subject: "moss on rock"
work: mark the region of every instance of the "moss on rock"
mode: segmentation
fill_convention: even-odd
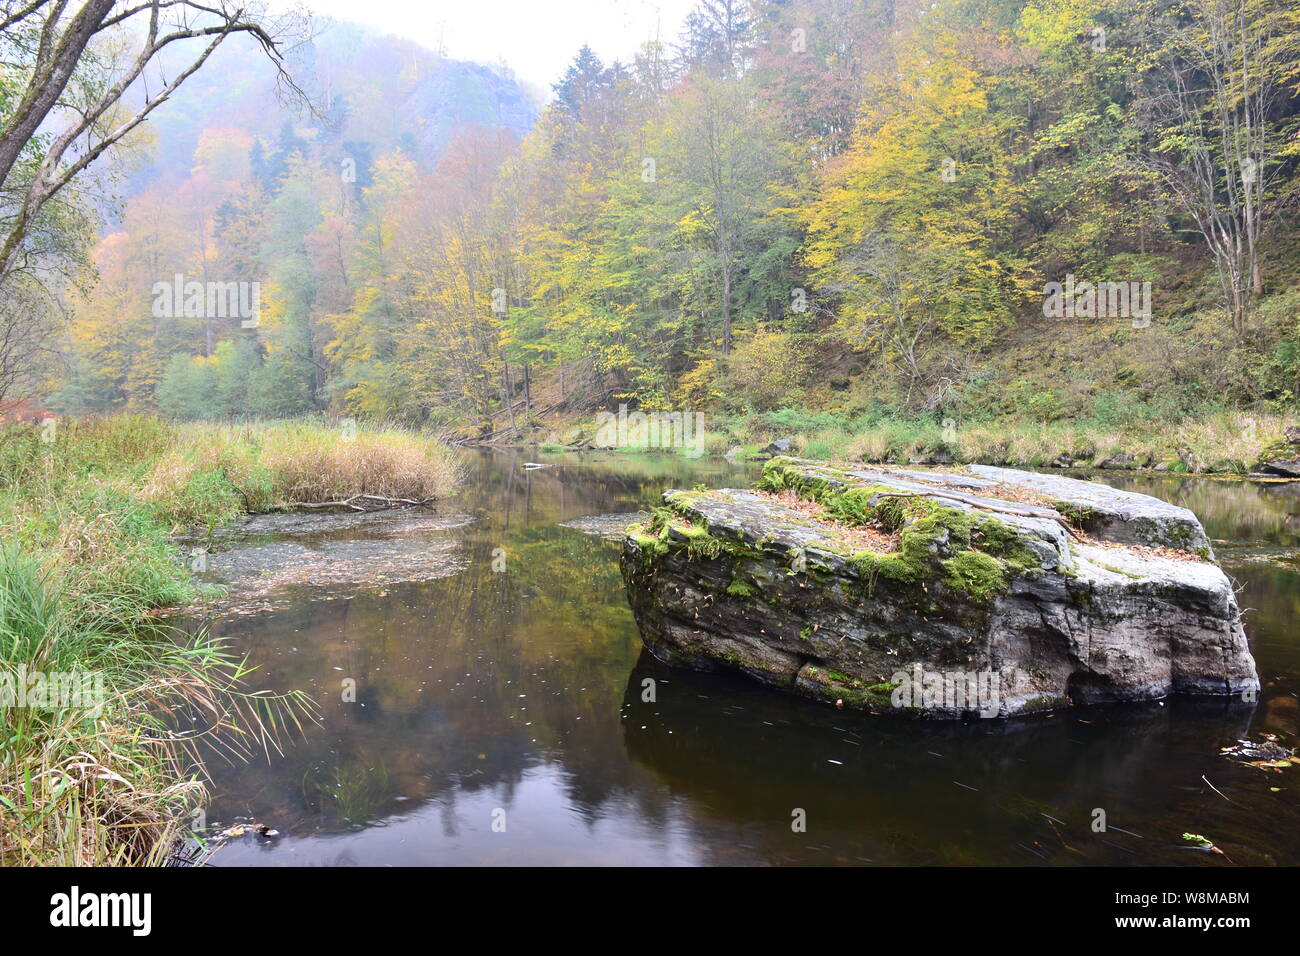
[[[1006,629],[1024,638],[1024,673],[1003,674],[1004,715],[1032,710],[1069,697],[1075,674],[1084,674],[1113,699],[1142,699],[1169,674],[1162,632],[1131,629],[1129,619],[1158,621],[1192,636],[1170,647],[1199,675],[1191,693],[1219,682],[1230,691],[1258,685],[1228,580],[1192,563],[1117,552],[1112,561],[1098,548],[1072,542],[1046,508],[1007,516],[1005,507],[926,494],[914,472],[900,471],[895,486],[887,473],[856,474],[823,464],[776,457],[765,467],[758,490],[789,493],[822,506],[817,511],[740,490],[667,492],[664,505],[628,531],[622,564],[630,601],[647,646],[659,658],[706,670],[719,666],[742,671],[763,682],[855,708],[892,711],[890,675],[904,665],[973,673],[996,662],[995,638]],[[1061,660],[1079,629],[1106,636],[1088,644],[1079,660]],[[1153,533],[1140,513],[1126,513],[1121,529],[1145,542]],[[1151,506],[1151,521],[1199,529],[1199,523]],[[1106,658],[1105,644],[1139,640],[1141,653]],[[1055,509],[1079,524],[1093,519],[1090,503]],[[1035,488],[1036,476],[1015,472],[1001,480]],[[975,475],[958,489],[989,480]]]
[[[942,581],[945,586],[967,594],[977,601],[987,601],[1008,589],[1007,569],[1004,563],[991,555],[975,550],[966,550],[941,562],[946,574]]]

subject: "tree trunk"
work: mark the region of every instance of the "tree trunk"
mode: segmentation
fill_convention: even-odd
[[[512,431],[518,431],[514,413],[513,400],[513,386],[510,378],[509,363],[503,360],[502,371],[502,375],[503,399],[506,405]]]
[[[62,95],[87,45],[111,10],[116,0],[90,0],[79,11],[65,30],[56,49],[51,53],[48,65],[34,77],[23,100],[19,103],[0,134],[0,185],[7,184],[8,177],[24,148]],[[47,21],[46,30],[54,30],[57,24]]]
[[[731,265],[729,261],[724,261],[723,266],[722,312],[723,326],[723,344],[722,349],[723,355],[729,355],[731,347],[732,320],[731,313]]]

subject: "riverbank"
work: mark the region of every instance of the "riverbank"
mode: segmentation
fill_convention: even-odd
[[[191,825],[190,813],[203,805],[204,781],[199,747],[215,741],[238,755],[261,750],[301,723],[312,707],[296,692],[245,694],[238,689],[246,672],[240,659],[205,633],[181,635],[162,620],[163,609],[184,605],[200,594],[190,568],[202,555],[181,555],[172,535],[197,526],[210,532],[243,513],[326,506],[358,509],[357,501],[424,501],[449,495],[461,478],[457,456],[430,438],[398,430],[359,430],[308,422],[237,425],[173,425],[136,415],[11,427],[0,433],[0,523],[6,529],[0,555],[0,694],[6,710],[6,739],[0,742],[0,863],[8,865],[147,865],[161,863]]]
[[[616,429],[601,430],[602,421],[592,418],[556,422],[535,440],[543,449],[596,448],[625,452],[671,452],[691,457],[718,456],[747,457],[760,454],[773,442],[780,443],[779,452],[817,459],[885,464],[979,464],[1015,467],[1058,467],[1146,470],[1186,474],[1258,474],[1271,461],[1300,458],[1300,443],[1289,440],[1285,431],[1296,424],[1296,416],[1262,412],[1222,411],[1195,420],[1171,421],[1074,420],[1045,422],[1008,417],[969,422],[953,418],[922,420],[865,414],[849,417],[834,413],[788,409],[775,412],[734,415],[701,413],[699,427],[682,442],[669,427],[625,428],[617,441],[608,440]]]

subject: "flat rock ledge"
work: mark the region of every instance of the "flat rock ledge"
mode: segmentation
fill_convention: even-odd
[[[1256,463],[1255,471],[1262,474],[1287,478],[1300,478],[1300,426],[1292,426],[1285,429],[1284,436],[1264,449]]]
[[[754,490],[666,491],[663,506],[627,530],[620,561],[630,603],[645,646],[665,663],[709,671],[729,668],[770,685],[847,707],[945,718],[1015,716],[1083,703],[1155,700],[1173,694],[1252,696],[1260,688],[1231,581],[1214,561],[1204,529],[1193,513],[1154,498],[1069,478],[981,466],[938,472],[873,466],[852,470],[780,456],[768,462]]]

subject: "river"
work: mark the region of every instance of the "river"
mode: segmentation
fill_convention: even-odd
[[[393,514],[369,519],[311,519],[249,528],[226,557],[214,556],[214,581],[250,552],[275,558],[257,573],[266,585],[214,613],[213,629],[258,666],[250,686],[303,689],[317,700],[322,722],[285,743],[283,754],[230,765],[212,758],[209,824],[259,821],[279,836],[239,835],[213,854],[212,865],[926,865],[1296,865],[1300,859],[1300,766],[1275,773],[1221,756],[1240,737],[1273,734],[1295,747],[1300,713],[1300,486],[1100,471],[1097,480],[1182,503],[1200,516],[1239,595],[1264,688],[1256,703],[1176,698],[1160,703],[1063,711],[1051,716],[961,725],[842,712],[734,677],[671,670],[644,654],[623,592],[615,540],[561,523],[648,508],[667,487],[746,486],[760,466],[674,457],[472,452],[465,489],[431,515]],[[1223,855],[1186,848],[1185,831],[1209,837]],[[645,677],[655,678],[655,700],[642,700]]]

